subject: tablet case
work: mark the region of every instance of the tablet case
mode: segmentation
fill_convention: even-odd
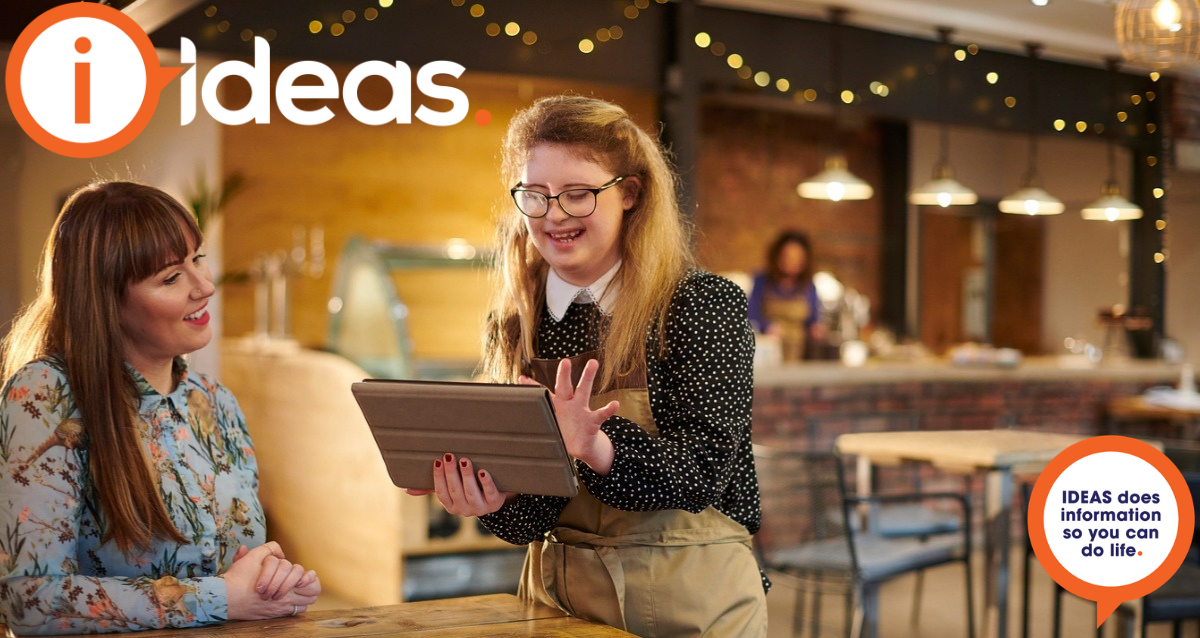
[[[352,385],[352,391],[370,427],[394,484],[403,488],[433,489],[433,463],[447,452],[471,459],[475,470],[488,470],[500,491],[570,497],[578,493],[578,479],[573,460],[567,455],[546,387],[536,386],[428,381],[368,379]]]

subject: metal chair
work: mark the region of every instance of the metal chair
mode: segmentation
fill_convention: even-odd
[[[936,510],[921,502],[904,502],[906,503],[877,504],[871,507],[867,518],[867,528],[884,538],[915,538],[923,542],[939,535],[962,533],[962,520],[959,514]],[[915,628],[918,622],[924,584],[924,570],[916,570],[910,621]],[[922,493],[920,470],[913,466],[912,492]],[[970,474],[964,480],[964,493],[970,493],[971,483]],[[857,531],[856,523],[861,517],[851,517],[850,521],[853,528]]]
[[[846,636],[873,638],[877,635],[879,586],[897,576],[957,561],[964,563],[968,637],[975,638],[970,557],[970,507],[968,497],[961,494],[898,494],[866,498],[847,497],[841,458],[833,453],[801,452],[755,445],[755,455],[763,507],[763,525],[755,541],[762,565],[798,589],[793,629],[799,635],[808,624],[814,637],[820,632],[821,596],[832,593],[844,596]],[[962,534],[922,540],[915,538],[885,538],[869,531],[860,533],[851,530],[849,509],[862,505],[909,502],[946,498],[958,502],[962,513]],[[812,614],[806,614],[808,594],[813,594]]]

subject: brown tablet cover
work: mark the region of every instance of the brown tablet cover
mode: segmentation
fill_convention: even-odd
[[[369,379],[351,385],[353,393],[369,425],[394,484],[403,488],[433,489],[433,462],[447,453],[471,459],[476,471],[483,469],[490,473],[500,491],[532,494],[571,497],[578,493],[578,479],[573,460],[567,455],[546,387],[536,386],[430,381]]]

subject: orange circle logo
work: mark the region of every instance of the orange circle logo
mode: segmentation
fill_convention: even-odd
[[[161,66],[148,36],[130,17],[113,8],[98,4],[78,2],[60,6],[43,13],[25,28],[16,41],[8,59],[5,82],[8,101],[18,123],[35,142],[56,154],[85,159],[107,154],[126,146],[145,128],[158,105],[160,93],[183,68]]]
[[[1140,598],[1158,589],[1177,571],[1189,550],[1195,525],[1195,512],[1188,484],[1173,463],[1152,445],[1122,436],[1100,436],[1076,443],[1055,457],[1038,478],[1030,498],[1028,529],[1031,543],[1041,565],[1059,585],[1078,596],[1097,602],[1097,628],[1124,601]]]

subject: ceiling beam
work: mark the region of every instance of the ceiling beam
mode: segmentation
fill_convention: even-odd
[[[201,3],[204,0],[137,0],[124,8],[122,12],[134,19],[147,34],[153,33],[157,29],[186,11]]]

